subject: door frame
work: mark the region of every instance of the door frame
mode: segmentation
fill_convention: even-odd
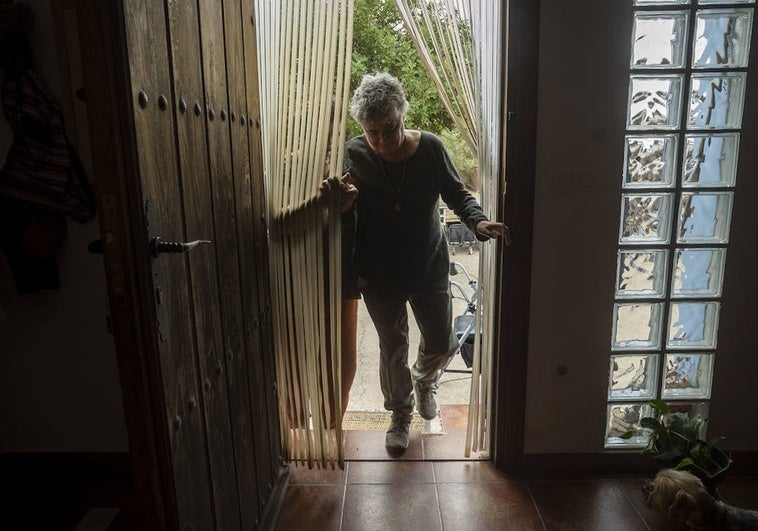
[[[535,188],[539,28],[540,3],[528,0],[508,0],[505,15],[503,37],[505,88],[506,92],[501,123],[504,131],[502,151],[505,155],[501,167],[501,181],[506,196],[499,206],[498,215],[512,230],[513,243],[508,247],[502,246],[496,265],[498,273],[495,291],[498,296],[493,371],[493,417],[491,435],[492,458],[496,467],[503,470],[519,470],[522,465],[524,451],[527,363],[528,355],[530,290]]]

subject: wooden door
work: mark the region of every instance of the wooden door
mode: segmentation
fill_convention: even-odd
[[[82,35],[85,77],[105,258],[126,417],[138,491],[141,526],[147,529],[262,529],[271,526],[286,480],[286,469],[281,465],[267,270],[256,53],[255,16],[251,2],[240,0],[124,0],[120,2],[98,1],[77,9]],[[210,240],[185,253],[156,253],[155,238],[170,241]]]

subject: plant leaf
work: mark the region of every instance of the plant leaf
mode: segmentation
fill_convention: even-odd
[[[665,401],[658,399],[653,400],[649,401],[649,405],[655,410],[661,413],[666,414],[670,412],[669,405]]]
[[[650,417],[644,417],[640,419],[640,425],[644,428],[651,429],[657,432],[663,429],[663,426],[660,421],[654,418]]]

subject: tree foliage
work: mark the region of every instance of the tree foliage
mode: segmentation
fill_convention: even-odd
[[[406,119],[406,126],[438,133],[454,127],[452,120],[445,109],[429,77],[414,45],[406,31],[401,16],[392,0],[355,0],[354,33],[351,80],[351,93],[360,83],[363,75],[383,71],[395,76],[401,81],[410,104]],[[348,137],[356,136],[362,132],[360,126],[351,119],[348,125]]]
[[[351,71],[351,95],[366,73],[387,72],[397,77],[402,82],[409,105],[405,126],[410,128],[421,129],[437,134],[441,137],[464,183],[471,189],[478,189],[477,162],[468,149],[452,119],[446,110],[405,27],[400,14],[392,0],[355,0],[353,47]],[[350,117],[347,126],[348,139],[361,134],[363,129]]]

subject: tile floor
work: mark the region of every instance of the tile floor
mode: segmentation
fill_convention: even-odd
[[[463,531],[507,530],[522,531],[540,530],[667,531],[687,530],[648,508],[643,503],[641,488],[645,478],[544,481],[524,481],[499,472],[487,461],[415,461],[406,459],[393,461],[348,461],[345,470],[316,471],[302,467],[292,467],[290,481],[275,530],[362,531],[446,530]],[[723,497],[731,504],[758,510],[758,478],[725,479],[720,488]]]
[[[291,466],[290,482],[279,515],[276,530],[361,531],[449,530],[462,531],[600,530],[605,531],[687,531],[666,517],[651,510],[643,503],[641,488],[647,477],[636,478],[546,481],[523,480],[500,472],[481,454],[474,454],[467,461],[463,454],[467,407],[442,405],[441,416],[447,433],[443,435],[424,434],[412,429],[408,451],[399,458],[392,458],[384,449],[384,431],[345,431],[346,470],[309,470],[304,466]],[[723,480],[720,490],[725,500],[735,505],[758,510],[758,478],[734,478]]]

